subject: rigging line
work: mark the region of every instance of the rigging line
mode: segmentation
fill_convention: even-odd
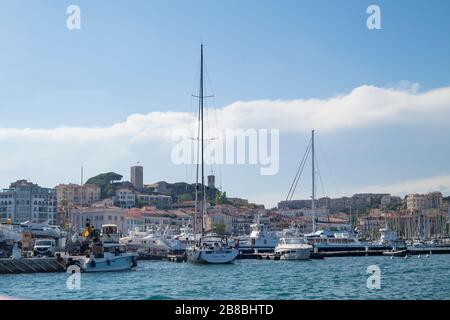
[[[197,64],[197,67],[194,72],[194,78],[192,82],[193,83],[191,92],[190,101],[189,123],[189,131],[194,131],[196,126],[196,121],[194,116],[193,107],[193,103],[194,99],[195,89],[197,85],[198,75],[200,68],[200,60]],[[189,181],[192,181],[194,167],[191,165],[189,165],[190,171],[189,177]],[[188,169],[186,166],[186,177]],[[195,152],[195,147],[194,150]],[[187,176],[186,179],[187,181]]]
[[[306,156],[304,160],[305,160],[301,169],[300,174],[298,177],[297,181],[295,185],[291,195],[291,199],[289,200],[292,200],[292,198],[295,192],[298,185],[299,180],[304,169],[306,164],[306,161],[311,151],[312,147],[311,145],[310,147],[307,151],[307,152]]]
[[[217,114],[217,108],[215,96],[211,81],[211,79],[209,75],[208,67],[207,63],[204,62],[204,67],[205,77],[207,81],[207,87],[209,90],[212,104],[214,123],[216,130],[220,130],[219,129]],[[220,158],[218,163],[217,166],[219,169],[219,175],[218,180],[220,188],[221,190],[222,188],[222,161]],[[211,163],[210,167],[214,170],[214,163]],[[209,108],[207,111],[208,117],[209,115]],[[218,138],[214,140],[218,140],[220,138]],[[212,142],[214,143],[218,143],[218,141],[216,142]],[[222,152],[220,153],[223,153],[223,149]],[[220,148],[220,143],[219,146]]]
[[[332,168],[329,164],[327,155],[324,150],[325,150],[322,146],[320,139],[319,139],[318,143],[315,143],[319,146],[320,152],[321,152],[323,156],[322,159],[325,159],[325,164],[329,169],[329,177],[330,177],[336,191],[340,194],[342,194],[341,190],[342,190],[336,181],[338,181],[337,180],[334,175]]]
[[[293,180],[287,196],[286,199],[286,201],[291,200],[294,192],[294,187],[298,184],[299,176],[303,170],[303,166],[305,165],[306,159],[308,153],[309,147],[310,149],[310,144],[308,144],[302,159],[295,175],[294,180]]]
[[[304,160],[306,152],[307,151],[309,147],[309,143],[312,141],[310,140],[304,154],[301,162],[292,182],[286,198],[286,201],[288,201],[292,190],[298,175],[300,171],[300,169]]]
[[[305,164],[307,156],[308,152],[309,154],[309,148],[310,150],[312,140],[310,139],[304,154],[300,164],[293,181],[289,190],[288,194],[286,198],[286,201],[288,201],[290,196],[292,199],[291,191],[293,195],[293,191],[294,187],[298,182],[299,176],[300,173],[301,175],[302,168]]]
[[[325,194],[322,180],[319,164],[316,153],[315,155],[315,160],[317,171],[317,175],[318,175],[321,187],[321,190],[324,197],[325,197]]]

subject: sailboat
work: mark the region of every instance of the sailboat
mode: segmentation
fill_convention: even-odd
[[[227,238],[214,234],[206,234],[204,228],[204,219],[206,212],[206,191],[204,177],[204,112],[204,90],[203,75],[204,71],[203,60],[203,45],[201,45],[200,83],[199,90],[199,130],[200,136],[198,140],[201,148],[201,203],[201,208],[200,213],[201,221],[200,236],[198,241],[196,241],[194,245],[186,249],[187,259],[190,262],[196,263],[219,264],[231,263],[235,260],[239,253],[237,249],[229,245]],[[199,161],[197,161],[197,174],[195,204],[194,230],[194,234],[196,234],[197,217],[199,199],[198,198],[198,171]]]

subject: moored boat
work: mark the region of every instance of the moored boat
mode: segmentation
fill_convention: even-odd
[[[85,272],[97,272],[118,271],[122,271],[129,270],[137,266],[137,254],[131,253],[127,253],[125,245],[117,243],[105,243],[103,244],[95,244],[94,247],[98,245],[98,249],[94,249],[94,254],[86,257],[84,261],[83,270]]]
[[[197,161],[197,173],[195,197],[195,207],[193,227],[193,238],[195,244],[186,249],[187,258],[189,262],[197,263],[220,264],[230,263],[234,261],[238,255],[239,251],[234,247],[230,246],[227,239],[221,236],[215,235],[206,235],[204,228],[204,220],[206,213],[206,206],[207,198],[204,175],[204,129],[204,104],[204,83],[203,79],[204,75],[203,45],[201,45],[200,70],[199,105],[199,126],[198,131],[200,135],[197,140],[199,144],[199,150],[201,152],[201,161]],[[201,203],[200,218],[200,232],[195,231],[198,221],[197,216],[199,203]],[[199,184],[199,163],[201,163],[201,184]],[[201,202],[199,200],[199,191],[201,191]],[[197,240],[197,234],[199,234],[199,239]],[[197,154],[199,159],[200,152]]]
[[[117,225],[112,224],[102,225],[100,237],[93,239],[92,252],[83,259],[81,265],[82,272],[96,272],[119,271],[129,270],[137,266],[137,260],[138,254],[127,252],[127,248],[125,244],[119,243],[120,234],[119,234]]]
[[[240,252],[235,248],[229,245],[226,240],[222,237],[215,235],[209,235],[207,236],[203,236],[195,245],[191,247],[186,250],[187,256],[188,261],[195,263],[200,263],[219,264],[230,263],[234,261]]]
[[[275,248],[275,256],[282,260],[309,260],[313,247],[305,242],[303,238],[281,238],[279,242]]]
[[[239,237],[236,241],[239,252],[243,254],[254,253],[258,253],[273,252],[280,238],[276,233],[269,231],[268,226],[258,221],[250,226],[251,232],[249,236]]]

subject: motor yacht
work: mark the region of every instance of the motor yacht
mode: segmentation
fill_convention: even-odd
[[[310,258],[311,251],[313,250],[313,247],[305,242],[304,238],[286,238],[282,237],[276,247],[274,252],[276,257],[279,257],[280,260],[306,260]]]

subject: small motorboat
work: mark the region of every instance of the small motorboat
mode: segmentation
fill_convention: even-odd
[[[127,247],[125,244],[119,243],[119,237],[118,226],[111,224],[102,226],[101,238],[94,242],[92,248],[92,254],[85,257],[81,267],[83,272],[95,272],[118,271],[122,271],[129,270],[137,266],[137,262],[138,254],[127,252]]]
[[[393,250],[389,251],[385,251],[384,250],[383,255],[387,256],[396,257],[405,257],[407,255],[408,251],[409,250]]]
[[[122,244],[114,243],[99,243],[94,245],[94,254],[86,257],[84,261],[84,265],[82,268],[84,272],[97,272],[118,271],[122,271],[129,270],[137,266],[137,259],[138,255],[134,253],[130,253],[126,252],[126,246]]]

